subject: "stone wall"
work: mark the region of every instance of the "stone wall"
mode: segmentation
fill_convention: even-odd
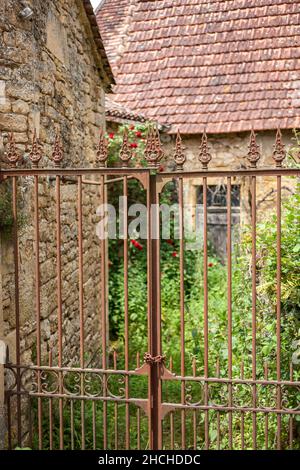
[[[110,85],[100,80],[101,60],[95,45],[91,28],[80,0],[61,0],[54,2],[49,0],[29,1],[34,13],[31,20],[23,20],[18,16],[21,6],[18,0],[2,0],[0,7],[0,37],[1,45],[0,68],[0,157],[3,161],[7,133],[13,131],[20,154],[25,155],[23,166],[28,166],[28,151],[35,126],[43,148],[43,159],[40,166],[54,166],[50,159],[56,130],[60,131],[64,152],[63,166],[77,167],[93,165],[99,127],[104,125],[104,90]],[[62,248],[62,263],[63,333],[64,363],[77,362],[79,351],[78,252],[77,221],[77,186],[68,182],[63,182],[61,192]],[[47,363],[47,349],[52,349],[54,364],[57,359],[56,245],[55,184],[51,179],[41,177],[39,181],[40,207],[41,305],[43,362]],[[27,363],[35,361],[36,349],[34,247],[33,210],[33,178],[27,177],[19,180],[18,190],[22,223],[19,232],[20,256],[20,277],[21,333],[22,362]],[[85,342],[91,352],[100,346],[100,257],[99,242],[95,235],[96,221],[96,207],[100,203],[98,186],[84,185],[83,207],[84,219],[84,258]],[[14,299],[14,266],[11,234],[1,234],[2,279],[2,300],[4,323],[4,336],[10,345],[11,360],[14,360],[15,326]]]

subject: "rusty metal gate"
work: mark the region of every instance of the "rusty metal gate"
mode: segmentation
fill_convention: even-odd
[[[278,130],[273,155],[276,165],[272,168],[257,168],[259,149],[252,131],[248,157],[250,168],[235,170],[210,170],[208,166],[211,159],[205,133],[202,138],[199,157],[202,170],[184,171],[185,155],[179,134],[173,156],[177,167],[174,171],[157,171],[162,152],[158,133],[150,128],[145,152],[148,167],[133,168],[129,166],[131,154],[126,134],[120,154],[121,167],[107,168],[107,141],[101,133],[95,168],[73,169],[61,167],[62,151],[60,140],[56,138],[52,159],[54,167],[40,168],[41,149],[35,136],[30,156],[31,168],[17,168],[19,158],[12,135],[9,144],[8,159],[11,167],[0,171],[1,184],[10,185],[12,195],[14,287],[14,341],[10,339],[5,368],[5,398],[7,422],[7,448],[28,447],[53,449],[96,448],[204,449],[217,448],[290,448],[300,443],[296,424],[300,415],[299,378],[294,372],[290,357],[282,362],[281,335],[284,318],[281,311],[281,236],[282,178],[299,177],[299,169],[282,167],[286,153]],[[109,302],[107,240],[96,241],[99,252],[99,299],[92,322],[98,321],[100,350],[95,349],[93,359],[87,358],[86,352],[93,341],[85,308],[90,307],[85,298],[87,264],[85,260],[86,245],[84,224],[88,215],[83,208],[86,187],[93,189],[89,200],[106,201],[106,187],[116,182],[121,183],[124,206],[122,259],[124,264],[123,296],[124,308],[124,348],[121,361],[110,340],[108,306]],[[274,345],[275,376],[271,376],[267,364],[257,364],[257,338],[258,333],[257,308],[258,271],[256,246],[257,206],[257,179],[269,179],[275,181],[276,237],[275,255],[276,277],[273,281],[276,293]],[[233,366],[234,335],[232,305],[232,185],[242,181],[248,183],[251,233],[251,294],[250,321],[246,323],[251,371],[246,373],[241,360],[239,376]],[[179,325],[177,354],[179,367],[175,371],[172,358],[166,356],[162,346],[164,333],[161,314],[161,245],[159,211],[151,209],[158,206],[163,188],[172,181],[176,184],[179,212],[179,237],[178,264]],[[226,272],[226,352],[226,365],[222,373],[218,359],[213,366],[209,355],[216,334],[210,322],[208,207],[207,198],[209,183],[221,178],[226,187],[227,237],[226,258],[222,264]],[[130,349],[130,326],[133,321],[129,314],[129,292],[128,185],[132,179],[138,180],[144,191],[147,210],[147,312],[146,325],[148,349],[137,351],[133,367]],[[202,321],[198,340],[201,353],[196,350],[192,357],[186,354],[187,303],[185,293],[184,186],[191,179],[198,181],[203,193],[202,218],[202,277],[200,281],[203,295],[203,308],[195,313]],[[53,339],[51,343],[42,304],[44,300],[41,277],[41,266],[48,254],[42,253],[40,233],[45,213],[40,210],[41,191],[46,184],[51,185],[52,196],[49,200],[54,211],[55,289],[55,318],[50,325]],[[78,325],[73,337],[68,336],[64,315],[66,298],[62,275],[66,253],[62,253],[64,216],[62,212],[64,184],[73,189],[68,203],[76,208],[73,224],[77,246],[76,278],[70,281],[78,299],[78,315],[71,320]],[[33,292],[34,315],[26,322],[23,317],[22,290],[28,288],[20,280],[22,269],[22,237],[19,226],[19,199],[23,197],[22,188],[25,183],[28,187],[31,200],[25,199],[25,204],[32,204],[32,223],[30,227],[33,246],[34,283]],[[67,349],[75,337],[74,355],[73,362]],[[29,354],[24,345],[32,337]],[[288,400],[287,393],[292,393],[293,400]]]

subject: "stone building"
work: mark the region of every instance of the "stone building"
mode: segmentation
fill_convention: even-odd
[[[69,167],[94,166],[100,127],[105,127],[104,96],[114,82],[112,72],[103,45],[91,4],[88,0],[30,1],[2,0],[0,6],[0,121],[1,143],[0,150],[1,166],[6,167],[7,134],[13,131],[18,153],[24,157],[19,167],[29,167],[29,156],[34,128],[42,146],[42,159],[39,166],[54,167],[51,158],[56,132],[60,135],[64,155],[62,166]],[[79,328],[77,206],[77,186],[63,180],[61,185],[62,261],[62,287],[64,364],[78,361]],[[43,364],[48,364],[48,350],[53,351],[53,365],[57,360],[57,322],[55,229],[56,225],[55,202],[55,182],[50,178],[39,178],[40,222],[41,327]],[[19,236],[21,349],[23,364],[29,364],[35,360],[36,348],[34,245],[34,233],[33,181],[32,177],[19,178],[18,191],[20,219]],[[99,241],[96,236],[96,208],[100,201],[98,187],[85,185],[83,193],[85,342],[88,352],[95,352],[100,343],[100,262]],[[14,263],[11,231],[0,208],[1,263],[0,268],[1,302],[0,307],[0,336],[9,346],[11,362],[15,360],[15,314]],[[1,205],[9,197],[11,190],[9,183],[1,182]]]
[[[99,5],[96,14],[99,27],[117,83],[113,89],[115,102],[145,116],[149,120],[155,120],[169,129],[162,137],[167,153],[171,154],[178,128],[182,136],[187,154],[186,170],[201,169],[198,159],[201,135],[206,129],[212,158],[209,166],[213,169],[242,168],[249,164],[246,159],[251,128],[255,128],[262,155],[259,166],[274,165],[271,159],[277,126],[282,129],[284,141],[288,146],[292,145],[292,129],[300,126],[300,77],[297,63],[300,55],[299,44],[299,9],[297,3],[288,0],[271,2],[264,0],[257,2],[235,0],[221,2],[166,0],[103,0]],[[262,209],[273,204],[274,188],[272,180],[258,181],[258,207]],[[241,212],[246,219],[249,211],[248,196],[249,189],[244,181],[235,181],[236,195],[244,206]],[[201,181],[195,177],[186,188],[187,203],[195,204],[201,197]],[[210,179],[211,192],[224,183],[219,179]]]

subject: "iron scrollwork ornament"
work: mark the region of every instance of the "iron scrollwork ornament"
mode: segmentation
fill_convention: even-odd
[[[124,375],[113,374],[113,375],[108,375],[106,384],[107,386],[107,393],[111,398],[120,400],[125,398],[125,384],[126,380]]]
[[[204,404],[204,390],[205,382],[203,381],[195,381],[197,382],[190,383],[186,383],[185,392],[185,404],[189,406],[200,406]]]

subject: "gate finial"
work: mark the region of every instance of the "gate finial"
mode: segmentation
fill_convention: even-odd
[[[34,129],[33,137],[32,142],[32,148],[30,153],[29,154],[29,159],[31,160],[33,169],[34,168],[37,168],[40,160],[41,160],[42,156],[42,147],[37,138],[36,131],[36,129]]]
[[[63,151],[60,137],[59,136],[58,132],[57,131],[55,138],[54,146],[53,148],[52,159],[55,165],[55,167],[59,168],[62,160],[63,158]]]
[[[17,151],[15,141],[14,134],[11,132],[9,136],[8,144],[8,148],[7,159],[8,161],[12,167],[16,167],[19,160],[20,160],[20,156]]]
[[[103,129],[100,129],[99,141],[98,146],[96,157],[96,163],[97,161],[99,167],[105,167],[107,162],[108,156],[108,143],[106,138],[105,137]]]
[[[176,169],[181,171],[183,170],[183,166],[186,160],[185,151],[184,153],[185,148],[183,145],[181,136],[179,130],[177,131],[176,144],[174,150],[175,151],[174,155],[174,159],[176,163]]]
[[[203,132],[200,146],[199,161],[201,162],[202,166],[203,169],[207,170],[209,162],[211,161],[211,155],[209,152],[208,141],[205,129],[204,128],[204,132]]]
[[[260,154],[259,145],[257,144],[255,132],[254,132],[253,128],[252,128],[250,136],[250,140],[248,148],[249,148],[248,155],[247,153],[247,158],[250,163],[251,168],[256,168],[257,162],[258,162],[260,158]]]
[[[280,128],[278,128],[276,133],[276,137],[274,146],[273,147],[274,149],[273,154],[273,158],[276,163],[276,167],[282,167],[282,163],[286,156],[285,146],[284,145],[282,141],[282,134]]]
[[[119,156],[123,164],[123,167],[128,167],[129,162],[132,157],[133,157],[133,153],[131,149],[130,148],[128,140],[128,130],[129,129],[125,128],[123,136],[123,140]]]
[[[148,163],[149,167],[157,168],[160,161],[164,155],[161,144],[159,134],[158,128],[151,125],[149,128],[147,138],[145,150],[144,154],[145,158]]]

